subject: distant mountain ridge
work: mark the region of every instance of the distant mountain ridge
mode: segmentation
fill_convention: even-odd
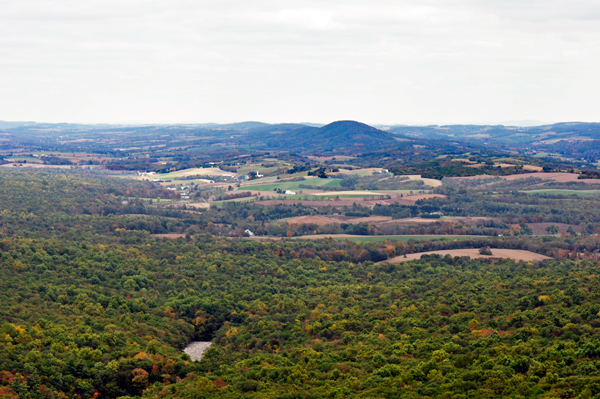
[[[232,148],[250,148],[254,150],[271,150],[301,152],[343,153],[347,155],[393,149],[410,145],[431,146],[435,142],[465,143],[493,147],[497,145],[512,146],[514,151],[523,146],[530,147],[523,151],[535,152],[559,153],[565,145],[571,146],[578,156],[596,162],[600,157],[593,155],[600,151],[600,122],[564,122],[532,127],[493,125],[433,125],[419,126],[397,125],[380,125],[372,126],[352,120],[340,120],[323,126],[310,123],[284,123],[274,124],[252,121],[247,121],[225,124],[208,123],[202,124],[159,124],[137,125],[52,123],[42,123],[22,121],[0,121],[0,133],[10,134],[11,140],[17,137],[63,140],[69,137],[79,139],[92,137],[98,132],[124,135],[134,140],[138,137],[145,138],[156,136],[163,141],[165,134],[172,135],[181,134],[221,143]],[[7,141],[0,144],[6,146]]]
[[[372,150],[381,148],[395,144],[397,142],[393,135],[389,133],[356,121],[345,120],[333,122],[320,128],[316,127],[306,126],[291,130],[284,134],[272,135],[260,137],[255,137],[265,143],[267,147],[274,148],[288,148],[296,150],[320,150],[325,151],[340,150],[346,150],[354,148],[363,150],[367,149]]]
[[[394,142],[395,140],[391,134],[360,122],[347,120],[333,122],[320,128],[316,132],[316,138],[324,140],[339,140],[343,139],[366,144],[368,139],[370,141],[372,140],[388,142]]]

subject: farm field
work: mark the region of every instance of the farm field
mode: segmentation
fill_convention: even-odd
[[[278,182],[277,176],[272,176],[268,177],[264,177],[256,179],[251,180],[243,183],[243,186],[246,187],[257,185],[270,184],[274,182]]]
[[[530,223],[529,225],[532,230],[534,235],[547,235],[551,234],[545,230],[550,226],[554,225],[559,228],[558,232],[559,234],[568,232],[567,231],[570,225],[576,233],[582,233],[582,226],[578,225],[571,225],[563,223],[551,223],[547,222],[545,223]]]
[[[373,197],[389,195],[393,198],[404,199],[408,199],[412,197],[409,192],[399,193],[401,192],[383,191],[367,191],[363,190],[357,191],[339,191],[315,192],[315,190],[305,189],[299,189],[303,190],[303,194],[285,195],[285,199],[308,199],[321,200],[325,198],[356,198]],[[260,192],[266,195],[274,195],[273,192]],[[426,189],[425,191],[419,191],[419,193],[429,193]],[[416,196],[421,194],[412,194]],[[402,196],[398,195],[402,193]]]
[[[316,215],[311,216],[302,216],[294,218],[284,219],[289,224],[308,224],[325,225],[333,223],[358,223],[381,224],[393,224],[416,225],[421,225],[442,222],[462,222],[468,224],[473,224],[481,220],[488,220],[492,218],[478,217],[443,217],[439,219],[421,218],[412,218],[392,219],[392,217],[384,216],[353,217],[337,215],[330,216]],[[568,225],[558,226],[566,231]],[[546,228],[545,224],[539,223]],[[575,230],[580,228],[576,225]],[[536,224],[532,224],[534,229]]]
[[[38,163],[32,163],[28,162],[26,163],[11,163],[0,165],[0,167],[4,167],[7,168],[11,167],[24,168],[39,168],[60,169],[70,169],[72,165],[49,165]]]
[[[211,183],[212,180],[206,179],[195,179],[185,180],[169,179],[168,178],[169,182],[161,182],[160,184],[164,186],[183,185],[189,185],[193,183],[196,184],[200,185],[211,184],[221,184],[225,185],[229,184],[233,184],[233,180],[231,183]]]
[[[8,161],[15,162],[22,162],[26,161],[27,163],[31,162],[32,163],[42,163],[42,162],[38,157],[20,156],[14,156],[10,157],[11,156],[4,158]]]
[[[336,155],[338,156],[308,156],[309,159],[312,159],[322,161],[330,161],[334,160],[338,161],[342,161],[350,159],[356,159],[356,157],[350,156]]]
[[[479,249],[473,248],[468,249],[457,249],[433,251],[408,254],[406,256],[398,256],[379,263],[389,263],[394,264],[412,260],[420,259],[422,255],[438,254],[442,256],[449,255],[453,257],[461,256],[460,257],[468,256],[473,259],[498,258],[503,258],[512,259],[517,261],[538,262],[544,260],[548,260],[553,258],[547,256],[538,254],[530,251],[513,249],[505,249],[491,248],[492,255],[483,255],[479,254]]]
[[[379,193],[390,194],[390,195],[395,194],[409,194],[413,195],[418,194],[431,194],[432,192],[431,190],[425,189],[415,189],[411,190],[409,189],[406,189],[402,190],[377,190]]]
[[[385,195],[385,193],[373,191],[361,190],[358,190],[354,191],[341,191],[333,192],[315,193],[315,195],[320,196],[349,196],[356,197],[360,196],[377,195]]]
[[[539,152],[535,154],[534,157],[538,158],[547,157],[560,157],[561,155],[557,153]]]
[[[246,189],[251,188],[252,190],[265,191],[273,191],[274,189],[289,190],[302,190],[299,185],[307,185],[325,187],[339,187],[341,180],[339,179],[325,179],[313,178],[300,181],[265,184],[260,184],[256,185],[252,184],[245,184],[240,187],[238,191],[243,191],[246,187]]]
[[[275,166],[269,167],[265,167],[259,164],[246,165],[241,167],[237,169],[237,173],[241,175],[247,174],[251,172],[257,172],[257,171],[261,174],[266,174],[276,172],[278,169],[287,165],[286,163],[282,163],[276,162]]]
[[[541,194],[562,195],[569,195],[588,196],[592,196],[600,194],[600,190],[580,190],[558,189],[541,189],[537,190],[523,190],[519,192],[530,194]]]
[[[316,235],[311,235],[297,236],[289,238],[285,237],[268,237],[264,236],[244,237],[245,239],[262,240],[274,239],[277,240],[284,240],[291,239],[296,240],[305,239],[312,240],[327,239],[331,238],[340,241],[348,240],[352,242],[380,242],[388,240],[403,242],[406,242],[410,240],[419,240],[417,241],[440,239],[442,240],[447,239],[451,239],[456,240],[477,237],[482,237],[480,236],[474,236],[438,235],[393,235],[371,236],[367,236],[344,234],[318,234]]]
[[[175,179],[185,177],[200,175],[231,175],[235,177],[236,173],[224,171],[218,168],[190,168],[168,173],[156,174],[148,176],[143,176],[139,177],[143,180],[160,179]]]
[[[209,208],[211,204],[207,203],[188,203],[185,205],[189,208],[190,207],[204,209]]]
[[[484,179],[497,178],[504,179],[508,181],[512,181],[522,179],[526,179],[531,177],[549,180],[558,183],[568,183],[572,182],[594,184],[600,184],[600,180],[596,179],[578,179],[579,174],[575,173],[559,172],[540,172],[536,173],[527,173],[499,176],[494,176],[485,174],[483,175],[456,177],[452,179],[461,180],[469,180]]]
[[[408,175],[409,179],[410,180],[423,181],[424,184],[431,187],[437,187],[442,186],[442,181],[440,180],[428,178],[422,178],[421,175]]]
[[[400,236],[396,235],[390,236],[367,236],[345,235],[336,236],[332,235],[329,237],[339,240],[348,240],[352,242],[379,242],[389,240],[395,241],[406,242],[410,240],[416,240],[420,241],[427,240],[458,240],[470,238],[475,236],[464,236],[442,235],[418,235]],[[306,236],[302,237],[297,238],[306,238],[315,239],[320,236]],[[348,236],[346,237],[339,237],[341,236]]]
[[[364,175],[362,176],[369,175],[379,172],[383,172],[381,168],[368,168],[346,169],[340,168],[338,172],[331,173],[334,174],[355,175]]]
[[[287,224],[314,224],[322,226],[322,225],[326,225],[334,223],[341,223],[332,217],[328,217],[317,215],[312,216],[303,216],[286,220]]]
[[[278,194],[273,191],[257,190],[258,186],[250,186],[241,186],[235,191],[240,192],[249,192],[260,197],[271,197],[261,201],[291,201],[295,200],[302,201],[329,201],[338,198],[339,200],[346,199],[356,199],[360,201],[381,201],[369,197],[377,197],[389,195],[392,201],[396,201],[400,203],[407,203],[406,201],[411,203],[422,198],[417,196],[428,195],[429,190],[412,191],[419,194],[410,194],[411,190],[383,191],[368,191],[364,190],[356,191],[335,191],[319,192],[315,189],[298,189],[303,193],[290,195],[282,194]],[[248,201],[247,197],[228,200],[225,202],[242,201]],[[227,182],[222,184],[227,186]],[[224,201],[218,201],[214,203],[223,202]]]
[[[161,203],[174,201],[173,199],[165,198],[154,198],[136,197],[127,197],[128,201],[129,200],[139,199],[147,201],[151,200],[155,203],[157,203],[161,202]]]
[[[151,235],[152,237],[161,238],[175,239],[178,238],[185,238],[186,235],[185,234],[175,233],[167,233],[165,234],[153,234]]]
[[[410,205],[415,204],[418,200],[439,197],[443,199],[444,195],[438,194],[419,194],[417,195],[407,196],[402,198],[394,197],[390,199],[374,200],[357,197],[355,198],[341,198],[337,200],[327,200],[315,201],[300,199],[292,199],[294,198],[285,199],[265,200],[255,203],[260,206],[281,205],[279,204],[286,205],[301,204],[306,206],[317,207],[334,206],[332,207],[341,208],[345,206],[351,206],[354,204],[370,207],[372,207],[376,204],[385,204],[387,205],[397,203],[403,205]],[[294,196],[286,196],[286,198],[292,197]],[[299,197],[304,197],[304,195],[300,195]]]
[[[295,218],[288,219],[287,222],[289,224],[310,224],[325,225],[333,223],[360,223],[364,222],[369,223],[375,223],[391,221],[392,219],[391,217],[381,216],[357,217],[335,216],[327,217],[319,215],[315,215],[313,216],[303,216]]]
[[[523,169],[527,171],[537,172],[541,172],[543,171],[543,167],[532,165],[523,165]]]
[[[228,200],[223,200],[211,202],[209,205],[212,205],[221,206],[225,203],[240,202],[257,202],[257,198],[253,196],[251,197],[247,197],[239,198]],[[195,204],[190,204],[193,205]]]
[[[587,183],[598,184],[600,181],[592,179],[578,179],[579,175],[575,173],[555,172],[541,172],[537,173],[531,173],[510,175],[502,177],[510,181],[518,179],[522,179],[531,177],[535,177],[545,179],[549,179],[559,183],[574,182],[583,182]]]

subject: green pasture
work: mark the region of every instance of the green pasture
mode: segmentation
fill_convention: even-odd
[[[285,190],[302,190],[302,188],[284,188],[274,184],[264,184],[266,185],[248,186],[242,186],[236,191],[254,190],[267,191],[264,195],[262,200],[302,200],[325,201],[336,197],[343,198],[360,198],[384,195],[387,194],[393,197],[398,194],[408,194],[412,191],[414,194],[425,193],[430,193],[430,190],[384,190],[360,194],[339,194],[338,192],[332,191],[322,195],[308,194],[298,194],[292,195],[278,194],[273,191],[272,193],[263,187],[267,186],[272,189],[271,187],[279,187]],[[249,198],[240,198],[238,199],[229,200],[227,201],[247,201]],[[213,203],[219,205],[224,201],[216,201]],[[405,196],[405,198],[410,198],[410,196]]]
[[[281,179],[287,179],[301,177],[307,177],[309,172],[310,171],[302,171],[297,173],[289,174],[285,173],[277,176],[275,177],[279,177]]]
[[[172,180],[184,177],[191,177],[193,176],[201,179],[203,175],[204,176],[219,176],[225,174],[229,174],[234,175],[234,173],[221,170],[217,168],[191,168],[193,169],[198,169],[193,171],[189,169],[184,169],[172,172],[161,174],[156,174],[148,177],[157,178],[165,180]]]
[[[282,190],[301,190],[300,185],[307,185],[323,187],[339,187],[341,180],[339,179],[324,179],[317,178],[313,179],[308,179],[303,181],[287,182],[275,183],[269,184],[249,185],[245,185],[239,188],[239,191],[247,190],[272,191],[278,188]]]
[[[211,201],[210,205],[222,206],[224,203],[239,202],[252,202],[257,200],[257,198],[253,196],[254,197],[247,197],[239,198],[228,200],[224,200],[212,202]]]
[[[275,172],[278,169],[284,166],[283,164],[276,164],[275,166],[271,167],[264,167],[260,165],[249,165],[243,166],[237,169],[237,173],[241,175],[244,175],[249,173],[258,171],[261,174],[267,174]]]
[[[376,190],[377,193],[381,193],[393,195],[394,194],[411,194],[409,193],[418,194],[427,194],[431,193],[432,190],[412,189],[406,189],[404,190]]]
[[[40,159],[36,157],[22,156],[10,156],[4,158],[8,161],[20,162],[25,161],[33,163],[44,163]]]

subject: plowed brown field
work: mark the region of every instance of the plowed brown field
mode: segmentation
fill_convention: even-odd
[[[600,180],[594,179],[578,179],[578,174],[574,173],[552,172],[541,172],[537,173],[529,173],[517,174],[502,176],[481,175],[464,177],[458,177],[455,179],[478,179],[495,177],[499,177],[510,181],[518,179],[523,179],[531,177],[535,177],[543,179],[549,179],[555,182],[563,183],[570,182],[580,182],[594,184],[600,184]]]
[[[335,220],[322,216],[302,216],[296,218],[290,219],[286,222],[289,224],[315,224],[320,226],[335,223],[339,223],[339,221]]]
[[[411,260],[420,259],[423,254],[438,254],[442,256],[449,255],[453,257],[461,257],[468,256],[473,259],[484,258],[506,258],[510,259],[537,262],[552,258],[525,250],[491,248],[492,255],[483,255],[479,254],[479,249],[475,249],[461,249],[445,250],[407,254],[406,257],[402,256],[398,256],[379,263],[389,263],[393,264]]]

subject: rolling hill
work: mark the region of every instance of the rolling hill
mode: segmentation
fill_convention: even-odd
[[[265,136],[255,137],[264,143],[268,148],[284,148],[297,151],[305,150],[318,151],[352,152],[352,151],[361,152],[374,150],[391,146],[396,144],[397,142],[393,135],[389,133],[359,122],[353,121],[337,121],[319,128],[307,126],[289,131],[284,134],[272,134]]]

